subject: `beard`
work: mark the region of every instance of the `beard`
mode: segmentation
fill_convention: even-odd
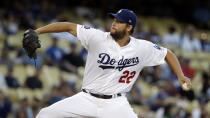
[[[126,30],[125,29],[121,31],[117,31],[113,33],[111,32],[110,34],[114,40],[121,40],[126,34]]]

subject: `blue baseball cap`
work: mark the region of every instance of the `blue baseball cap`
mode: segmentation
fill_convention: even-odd
[[[137,18],[135,13],[131,10],[126,9],[123,9],[119,10],[116,14],[114,13],[109,13],[109,15],[115,18],[121,22],[128,23],[126,24],[132,25],[132,29],[133,31],[136,25],[137,19]]]

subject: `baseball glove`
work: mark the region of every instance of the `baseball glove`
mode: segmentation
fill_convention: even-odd
[[[22,42],[22,45],[25,51],[30,58],[36,59],[37,55],[36,54],[36,49],[41,47],[40,41],[38,40],[38,36],[36,32],[34,30],[30,29],[26,31],[25,31]]]

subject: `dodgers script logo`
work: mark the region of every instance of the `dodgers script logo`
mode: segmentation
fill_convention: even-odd
[[[120,71],[127,67],[129,67],[137,65],[139,62],[139,61],[138,57],[130,58],[131,59],[126,59],[125,57],[125,60],[123,55],[122,58],[117,62],[116,59],[111,58],[109,54],[105,53],[100,53],[99,56],[99,60],[97,61],[100,65],[98,66],[103,69],[118,69]],[[117,63],[117,65],[116,67],[114,64]]]

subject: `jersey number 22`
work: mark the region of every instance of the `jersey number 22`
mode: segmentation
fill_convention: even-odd
[[[120,77],[119,82],[120,83],[127,83],[127,84],[131,82],[130,80],[135,76],[136,72],[137,71],[130,72],[127,70],[123,72],[124,75]]]

